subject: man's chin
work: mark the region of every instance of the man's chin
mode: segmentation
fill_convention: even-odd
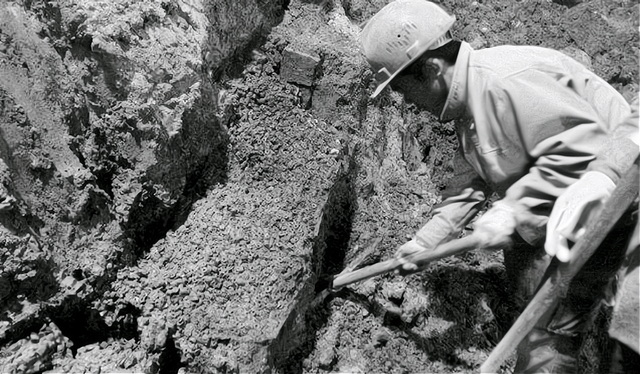
[[[445,101],[440,100],[436,100],[436,102],[424,100],[422,101],[413,101],[405,99],[407,105],[407,109],[414,112],[414,113],[425,112],[425,111],[433,115],[439,119],[441,113],[444,107]]]

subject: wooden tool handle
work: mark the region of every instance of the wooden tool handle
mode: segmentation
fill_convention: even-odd
[[[438,246],[432,251],[425,251],[419,252],[407,258],[408,261],[415,263],[418,267],[423,266],[430,262],[471,250],[476,248],[478,244],[477,239],[471,235],[463,238],[451,241]],[[349,273],[341,274],[335,277],[333,281],[333,288],[339,288],[354,283],[401,268],[402,265],[396,258],[365,267]]]

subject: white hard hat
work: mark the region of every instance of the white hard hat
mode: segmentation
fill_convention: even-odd
[[[436,4],[425,0],[396,0],[385,6],[369,20],[363,29],[361,35],[362,48],[366,58],[376,74],[375,77],[378,85],[371,97],[377,96],[389,83],[395,76],[417,59],[427,50],[437,49],[451,40],[450,29],[455,21],[455,16],[450,15]]]

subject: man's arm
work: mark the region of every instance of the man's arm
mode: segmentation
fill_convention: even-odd
[[[623,173],[631,168],[639,153],[638,112],[638,99],[632,106],[632,114],[614,130],[611,138],[603,147],[596,160],[590,164],[588,170],[577,182],[570,186],[556,201],[548,221],[545,249],[549,255],[554,255],[561,261],[569,261],[572,257],[568,240],[575,242],[584,234],[587,223],[600,211],[618,183]]]
[[[398,257],[403,257],[420,250],[431,250],[441,244],[457,237],[464,228],[483,207],[490,193],[488,186],[464,159],[458,151],[453,161],[455,175],[447,181],[447,187],[442,195],[443,201],[434,207],[432,217],[416,234],[413,240],[401,247],[398,252]]]
[[[451,194],[444,198],[443,202],[437,205],[433,210],[433,216],[415,235],[416,242],[427,249],[433,249],[438,245],[458,237],[464,228],[477,214],[485,205],[488,192],[483,189],[486,185],[478,175],[469,184],[462,186],[458,185],[456,189],[457,194]]]
[[[416,234],[413,239],[399,247],[396,253],[396,257],[403,265],[402,271],[403,275],[409,274],[418,270],[418,266],[403,259],[418,252],[434,250],[438,246],[458,237],[464,228],[484,206],[490,193],[489,187],[471,167],[459,152],[454,159],[454,176],[448,180],[447,187],[442,195],[443,201],[434,207],[432,217]]]
[[[554,77],[534,72],[528,72],[507,80],[500,98],[509,102],[502,108],[512,108],[520,139],[532,161],[529,171],[507,189],[504,201],[514,208],[518,224],[517,228],[522,237],[532,244],[545,237],[545,226],[554,203],[559,196],[582,176],[610,137],[613,130],[630,112],[628,104],[614,89],[599,80],[580,79],[573,77]],[[602,108],[608,108],[608,113]]]
[[[621,177],[621,173],[627,170],[633,163],[638,153],[638,148],[640,143],[639,122],[639,100],[637,96],[631,106],[632,113],[619,125],[615,129],[610,139],[605,143],[597,157],[588,167],[588,171],[596,171],[604,174],[611,179],[614,184],[617,184]]]

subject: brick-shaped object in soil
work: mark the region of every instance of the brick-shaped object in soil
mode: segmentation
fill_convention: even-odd
[[[281,72],[281,78],[287,82],[308,86],[312,86],[315,78],[316,73],[321,61],[320,57],[316,54],[303,52],[287,46],[283,53]]]

